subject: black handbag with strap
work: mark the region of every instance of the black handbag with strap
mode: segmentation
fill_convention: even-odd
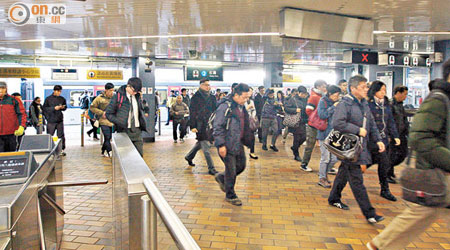
[[[400,182],[402,187],[402,198],[407,201],[415,203],[423,206],[434,207],[445,207],[449,205],[449,184],[447,178],[442,170],[438,168],[424,169],[419,169],[411,167],[411,157],[412,153],[410,153],[406,163],[407,167],[403,170],[400,178]],[[447,148],[450,148],[450,101],[447,96],[447,95],[440,91],[433,90],[427,98],[434,98],[445,101],[447,108],[447,127],[446,131],[447,135]]]

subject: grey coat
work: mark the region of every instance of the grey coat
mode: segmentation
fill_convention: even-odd
[[[375,122],[369,107],[367,100],[363,99],[364,100],[358,101],[353,95],[349,94],[343,97],[341,102],[337,106],[334,113],[332,121],[332,125],[334,129],[343,133],[348,133],[352,134],[359,135],[360,130],[363,126],[363,122],[364,114],[366,115],[367,119],[366,125],[367,135],[363,140],[363,150],[357,162],[351,164],[364,165],[371,164],[372,162],[370,154],[367,146],[369,137],[371,141],[377,142],[381,142],[382,140]]]

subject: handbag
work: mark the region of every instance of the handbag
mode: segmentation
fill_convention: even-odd
[[[249,124],[250,130],[254,132],[255,131],[259,128],[259,122],[257,117],[249,116]]]
[[[309,125],[321,131],[325,131],[327,129],[328,125],[328,120],[326,119],[321,119],[318,114],[318,108],[316,108],[313,112],[309,118],[308,122],[308,126]],[[325,100],[324,102],[325,104],[325,108],[327,108],[327,104]]]
[[[293,128],[299,127],[300,123],[301,116],[301,112],[295,114],[291,114],[285,113],[284,119],[282,123],[283,125],[288,127]],[[295,102],[297,109],[298,109],[297,101],[296,103],[294,99],[294,103]]]
[[[361,153],[363,150],[363,138],[357,135],[346,133],[342,133],[334,129],[330,133],[326,138],[324,142],[324,146],[333,154],[337,156],[337,158],[341,160],[345,160],[353,162],[357,162]],[[363,124],[363,128],[365,129],[367,121],[366,115],[364,115]]]
[[[407,167],[403,170],[400,178],[400,182],[402,187],[402,198],[407,201],[415,203],[423,206],[432,207],[446,207],[449,203],[450,194],[448,181],[442,170],[438,168],[426,169],[411,168],[410,163],[412,153],[408,155],[407,163]],[[432,96],[443,100],[446,102],[448,115],[447,120],[447,148],[450,148],[450,141],[449,137],[450,129],[450,102],[446,95],[437,91],[433,91],[428,97]]]

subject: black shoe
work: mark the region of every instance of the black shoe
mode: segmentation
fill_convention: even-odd
[[[392,177],[387,177],[387,182],[393,184],[397,184],[397,181]]]
[[[226,201],[232,204],[233,205],[237,206],[241,206],[242,205],[242,201],[238,198],[237,197],[235,198],[231,198],[233,199],[226,198]]]
[[[271,149],[276,152],[278,152],[279,151],[275,145],[271,145],[270,148]]]
[[[329,205],[336,207],[340,209],[347,210],[349,210],[349,207],[345,204],[341,202],[336,202],[332,203],[329,203]]]
[[[254,153],[250,153],[249,156],[250,158],[254,159],[258,159],[258,155],[257,157]]]
[[[218,183],[221,190],[222,191],[225,193],[226,192],[225,189],[225,185],[224,183],[220,181],[218,173],[217,175],[216,173],[215,178],[216,182]]]
[[[259,139],[259,143],[263,143],[263,140],[261,139]]]
[[[302,162],[302,158],[301,160],[300,156],[296,155],[298,156],[294,156],[294,160],[299,161],[297,162]]]
[[[383,190],[380,192],[380,196],[388,200],[393,201],[397,201],[397,198],[391,194],[392,193],[388,190]]]
[[[88,137],[90,137],[92,132],[90,131],[87,132]]]
[[[214,169],[210,169],[208,172],[208,174],[215,176],[218,172],[218,171]]]
[[[375,224],[384,220],[384,217],[383,216],[375,215],[374,217],[368,218],[367,219],[368,223],[373,224]]]
[[[264,145],[262,146],[262,150],[263,150],[267,151],[268,149],[266,145]]]
[[[193,160],[189,160],[186,156],[185,159],[188,163],[189,166],[195,166],[195,164],[191,161]]]

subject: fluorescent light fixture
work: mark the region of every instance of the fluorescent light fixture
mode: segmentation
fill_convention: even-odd
[[[257,33],[221,33],[199,34],[190,34],[168,35],[158,35],[136,36],[128,36],[106,37],[96,37],[74,38],[70,38],[40,39],[14,40],[6,40],[0,41],[0,43],[18,43],[37,42],[60,41],[65,41],[63,42],[72,41],[82,41],[105,40],[115,40],[138,39],[159,39],[164,38],[168,39],[173,38],[182,38],[197,37],[195,38],[204,37],[245,37],[258,36],[256,37],[263,36],[280,36],[279,32],[259,32]]]
[[[222,66],[222,62],[213,61],[209,61],[193,60],[187,60],[186,63],[187,65],[191,66],[195,66],[212,67],[217,67]]]
[[[373,31],[373,34],[378,35],[450,35],[450,31],[436,31],[422,32],[404,31],[400,32],[392,31]]]
[[[38,57],[35,59],[42,61],[73,61],[88,62],[91,60],[87,58],[79,58],[61,57]]]

